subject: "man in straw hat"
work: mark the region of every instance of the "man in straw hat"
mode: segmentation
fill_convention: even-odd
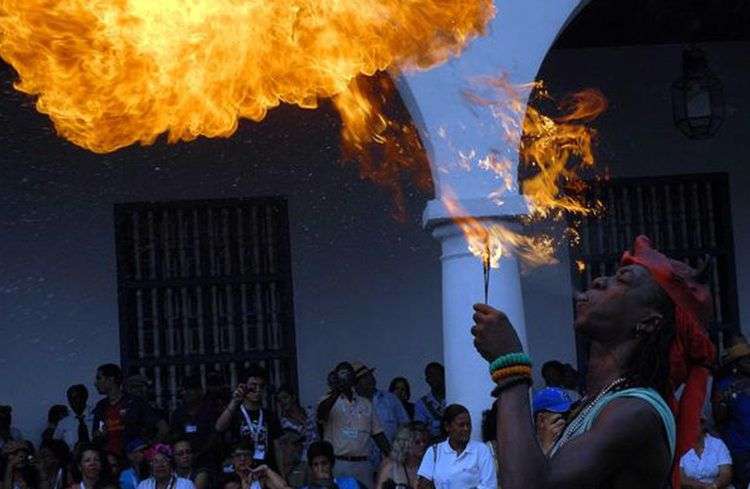
[[[746,489],[750,483],[750,346],[745,338],[741,334],[729,338],[727,342],[728,346],[722,358],[722,367],[714,384],[712,400],[714,416],[720,430],[722,437],[729,449],[733,460],[733,482],[736,488]]]
[[[493,393],[498,397],[498,456],[504,489],[578,488],[595,487],[663,489],[676,460],[693,445],[699,433],[700,410],[705,398],[706,382],[715,351],[703,328],[711,312],[709,292],[698,281],[695,271],[683,263],[671,260],[654,249],[647,237],[636,238],[633,250],[625,253],[615,275],[596,279],[587,291],[577,295],[575,330],[591,340],[585,395],[575,412],[568,417],[566,426],[547,457],[537,443],[531,418],[528,391],[530,379],[528,358],[507,316],[487,305],[476,304],[472,332],[478,352],[493,365],[493,379],[499,384]],[[673,398],[674,387],[685,384],[679,404]],[[672,470],[672,487],[680,488],[679,473]],[[670,408],[678,414],[676,423]]]
[[[329,391],[319,404],[317,410],[318,423],[323,426],[324,438],[333,446],[336,463],[333,470],[335,476],[347,476],[354,477],[369,489],[374,488],[374,474],[375,470],[370,461],[370,438],[374,441],[385,456],[390,452],[390,445],[370,400],[358,394],[355,389],[356,371],[350,362],[341,362],[328,376]]]

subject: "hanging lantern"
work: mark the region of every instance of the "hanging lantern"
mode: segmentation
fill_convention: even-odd
[[[678,129],[691,139],[705,139],[715,136],[723,122],[725,113],[722,82],[709,68],[704,51],[692,45],[683,51],[683,72],[681,77],[673,83],[671,88],[672,96],[673,118]]]

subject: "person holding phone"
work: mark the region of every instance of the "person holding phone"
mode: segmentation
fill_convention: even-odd
[[[558,387],[546,387],[534,393],[532,405],[537,436],[540,446],[545,454],[548,454],[552,447],[559,437],[566,425],[566,419],[573,405],[573,402],[569,394],[565,389]]]
[[[258,365],[251,365],[242,375],[231,400],[214,425],[217,432],[227,434],[229,441],[235,443],[242,440],[250,440],[254,447],[253,460],[259,465],[266,465],[274,470],[278,467],[275,458],[275,447],[277,439],[281,436],[281,429],[279,421],[271,411],[263,407],[267,380],[266,370]]]
[[[37,458],[33,456],[33,447],[27,441],[14,441],[7,442],[2,448],[3,478],[3,487],[6,489],[48,489],[47,481],[43,474],[41,464]]]

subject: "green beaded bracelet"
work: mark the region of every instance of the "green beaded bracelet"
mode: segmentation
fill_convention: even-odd
[[[490,364],[489,369],[491,374],[497,370],[511,366],[520,365],[525,365],[532,366],[531,358],[523,352],[515,352],[500,356]]]

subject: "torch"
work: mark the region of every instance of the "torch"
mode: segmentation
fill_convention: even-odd
[[[482,258],[483,271],[484,287],[484,303],[487,304],[488,302],[488,292],[490,276],[490,259],[491,261],[490,242],[489,244],[490,237],[488,233],[485,239],[485,247],[483,251]]]

